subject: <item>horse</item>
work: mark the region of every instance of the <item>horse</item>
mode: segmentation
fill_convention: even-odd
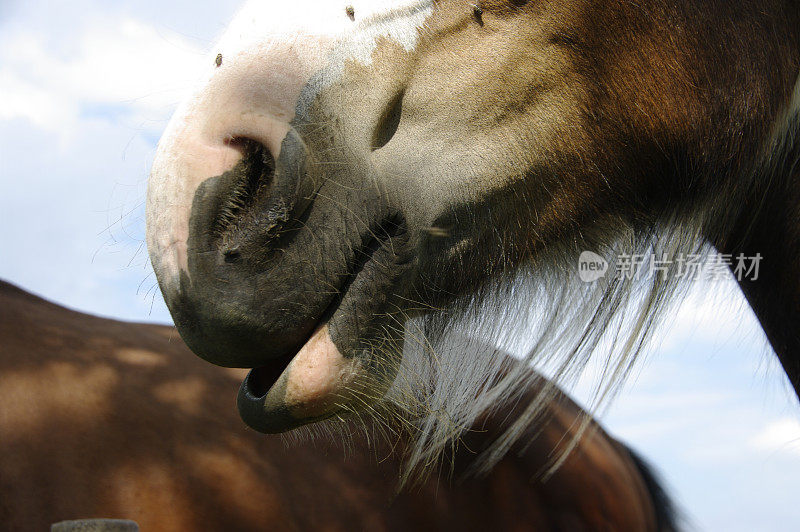
[[[545,424],[525,436],[531,445],[520,446],[483,479],[465,475],[479,451],[500,435],[515,405],[482,420],[450,456],[452,471],[442,471],[441,479],[428,478],[412,490],[396,491],[400,460],[388,447],[370,448],[364,438],[299,441],[291,447],[245,428],[232,407],[241,373],[204,364],[188,350],[172,327],[121,322],[72,311],[43,300],[9,284],[0,282],[0,505],[0,530],[45,530],[53,522],[91,517],[134,520],[145,530],[462,530],[499,526],[510,531],[534,523],[551,530],[673,530],[673,507],[644,461],[596,424],[558,471],[545,482],[534,477],[585,413],[564,394],[550,403]]]
[[[199,85],[178,109],[160,141],[148,184],[146,241],[159,286],[181,336],[197,355],[217,365],[252,369],[239,388],[238,407],[243,420],[258,431],[276,433],[323,421],[332,426],[354,417],[408,427],[419,439],[408,463],[422,466],[498,401],[516,397],[529,379],[523,367],[505,372],[502,358],[448,348],[447,333],[485,325],[490,341],[528,342],[528,362],[549,362],[559,383],[582,371],[594,353],[605,363],[596,401],[611,398],[663,318],[690,284],[686,263],[717,253],[723,268],[733,271],[796,392],[800,389],[800,337],[795,326],[800,315],[800,233],[797,222],[800,188],[800,11],[797,0],[647,0],[632,2],[576,0],[300,0],[292,2],[247,2],[214,47]],[[524,408],[508,432],[488,454],[489,465],[508,449],[547,402],[545,391]],[[628,275],[632,259],[655,265],[653,275]]]

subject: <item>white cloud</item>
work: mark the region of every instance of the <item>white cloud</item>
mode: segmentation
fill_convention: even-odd
[[[757,434],[750,441],[750,446],[754,449],[770,452],[789,452],[795,454],[800,455],[800,420],[794,417],[787,417],[775,421],[767,425]]]
[[[0,120],[8,120],[16,118],[26,118],[40,128],[60,128],[71,116],[62,98],[58,98],[45,88],[33,84],[24,78],[18,72],[6,67],[0,69],[0,92],[3,96],[2,103],[0,107]]]
[[[85,113],[100,115],[114,111],[126,114],[135,127],[148,127],[160,130],[174,106],[194,83],[207,56],[195,43],[177,34],[162,30],[131,18],[104,17],[92,19],[82,30],[74,33],[70,42],[62,42],[55,51],[46,31],[20,25],[3,32],[0,45],[4,51],[4,60],[0,70],[0,94],[4,95],[0,107],[0,119],[24,118],[43,129],[69,135]]]

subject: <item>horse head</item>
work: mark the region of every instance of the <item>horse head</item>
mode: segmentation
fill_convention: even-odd
[[[344,1],[249,1],[226,30],[210,56],[203,80],[174,116],[158,147],[147,198],[147,242],[159,284],[181,335],[196,354],[218,365],[253,368],[240,390],[239,407],[245,421],[259,431],[279,432],[325,418],[375,408],[401,376],[408,381],[409,323],[426,319],[426,333],[447,331],[447,322],[483,300],[508,296],[545,309],[533,353],[559,347],[571,362],[590,352],[629,305],[637,288],[645,287],[616,363],[623,371],[643,343],[673,285],[657,278],[644,284],[608,276],[591,285],[578,282],[574,266],[582,250],[592,250],[610,262],[620,249],[674,254],[697,249],[705,242],[734,249],[746,204],[759,203],[771,175],[783,174],[794,141],[788,142],[800,103],[800,11],[793,1],[698,0],[626,2],[575,0],[362,0]],[[455,401],[491,400],[486,383],[503,381],[507,371],[470,370],[456,356],[436,378],[450,377]],[[521,276],[540,281],[528,291],[502,292]]]

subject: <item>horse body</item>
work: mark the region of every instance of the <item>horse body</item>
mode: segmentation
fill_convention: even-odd
[[[672,275],[647,279],[606,278],[590,286],[577,282],[573,264],[582,250],[596,250],[613,263],[620,254],[643,253],[663,261],[713,245],[724,253],[763,256],[762,276],[741,284],[796,390],[800,390],[800,338],[794,325],[800,315],[798,207],[800,14],[796,0],[649,0],[645,2],[496,0],[366,0],[350,5],[249,2],[213,52],[206,79],[177,113],[160,144],[148,191],[148,247],[161,288],[181,335],[193,351],[217,365],[252,368],[240,391],[238,405],[245,422],[263,432],[277,432],[348,415],[386,415],[387,408],[413,420],[436,449],[453,433],[448,424],[467,427],[499,398],[510,397],[528,378],[523,368],[504,375],[501,361],[463,359],[442,353],[441,334],[481,302],[527,298],[502,319],[518,319],[527,305],[540,307],[542,320],[532,326],[533,358],[561,356],[558,375],[570,375],[610,335],[615,347],[606,372],[612,385],[625,375],[679,286]],[[533,279],[528,293],[508,288],[516,278]],[[547,401],[537,400],[519,418],[526,423]],[[409,361],[406,347],[417,342],[427,354]]]
[[[583,413],[565,396],[553,402],[541,433],[529,433],[530,446],[520,446],[486,478],[461,478],[480,450],[502,433],[503,414],[488,416],[452,458],[457,481],[426,479],[417,489],[396,493],[400,462],[388,447],[369,448],[362,436],[351,437],[349,445],[331,438],[296,443],[289,448],[277,438],[267,438],[244,427],[231,409],[241,372],[217,369],[194,358],[170,327],[124,323],[74,312],[42,300],[4,283],[0,283],[0,490],[0,530],[43,530],[56,521],[95,517],[135,519],[145,530],[403,530],[500,528],[514,530],[533,522],[552,530],[654,530],[670,523],[656,512],[664,507],[646,470],[624,446],[596,427],[556,474],[545,483],[535,477]]]

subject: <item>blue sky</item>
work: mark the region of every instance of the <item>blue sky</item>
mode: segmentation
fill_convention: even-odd
[[[167,322],[170,318],[155,287],[144,249],[143,199],[148,171],[161,130],[204,61],[209,61],[211,44],[240,3],[226,0],[183,2],[141,1],[105,2],[82,0],[66,3],[4,1],[0,6],[0,222],[0,277],[75,309],[129,320]],[[632,444],[661,471],[670,490],[700,530],[792,530],[800,520],[800,508],[795,501],[800,483],[800,408],[764,341],[760,329],[733,285],[729,282],[699,286],[659,333],[656,344],[612,406],[600,414],[609,431]],[[577,396],[586,400],[589,386],[584,382],[575,387]]]

